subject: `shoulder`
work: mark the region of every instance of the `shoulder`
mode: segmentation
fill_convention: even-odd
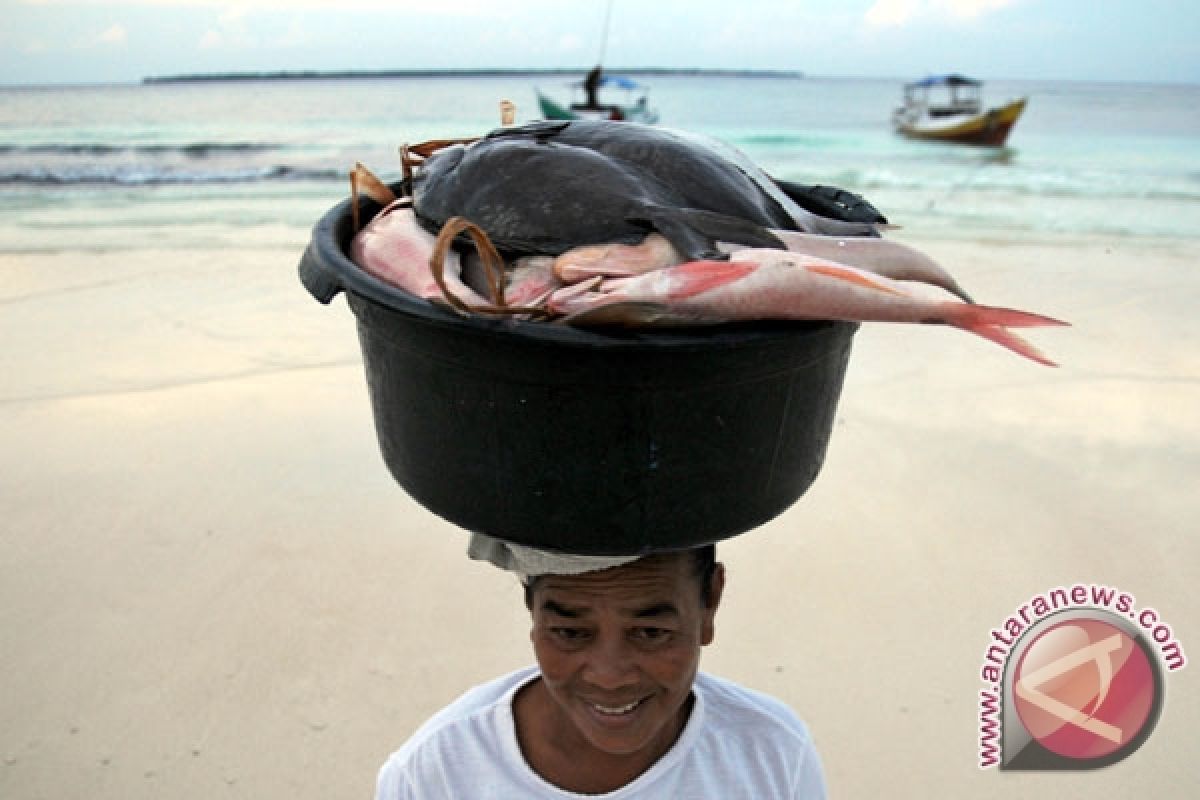
[[[825,786],[821,761],[806,724],[788,705],[770,695],[700,672],[693,687],[703,707],[703,720],[696,752],[704,761],[721,765],[719,779],[727,785],[734,784],[754,788],[754,797],[825,798]]]
[[[778,737],[792,744],[811,745],[811,738],[806,724],[789,706],[771,695],[744,687],[731,681],[704,673],[699,673],[695,683],[695,691],[703,696],[709,724],[723,727],[732,725],[738,727],[750,725],[774,737]]]
[[[437,713],[417,729],[407,741],[389,757],[380,770],[377,782],[377,798],[407,797],[407,786],[427,784],[429,773],[444,774],[447,769],[470,769],[470,765],[484,763],[497,764],[503,761],[509,749],[511,734],[511,700],[517,689],[538,673],[531,666],[470,689]]]

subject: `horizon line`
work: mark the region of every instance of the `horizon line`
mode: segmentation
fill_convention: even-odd
[[[571,75],[585,73],[592,67],[516,68],[441,68],[366,70],[290,70],[268,71],[236,71],[147,76],[140,80],[144,84],[183,82],[258,80],[296,80],[393,77],[477,77],[543,75]],[[723,75],[741,77],[773,77],[804,78],[805,74],[798,70],[742,69],[690,67],[644,67],[607,67],[604,72],[646,75]]]

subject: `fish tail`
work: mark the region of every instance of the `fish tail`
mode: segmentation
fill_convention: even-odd
[[[1057,363],[1048,358],[1030,343],[1017,335],[1000,326],[990,326],[985,325],[967,329],[972,332],[990,340],[1016,353],[1045,366],[1058,367]]]
[[[1043,315],[1013,309],[974,304],[966,304],[950,303],[949,307],[948,320],[957,325],[964,323],[964,327],[971,324],[992,325],[1007,327],[1024,327],[1069,326],[1070,323]]]
[[[1046,366],[1059,366],[1027,341],[1006,328],[1011,327],[1065,326],[1070,324],[1044,315],[1004,308],[956,303],[945,305],[947,313],[943,319],[948,323],[990,340],[1016,353]]]

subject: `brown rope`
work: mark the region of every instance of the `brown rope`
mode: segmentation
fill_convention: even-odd
[[[451,292],[446,284],[444,276],[445,260],[456,236],[463,229],[456,223],[464,221],[454,217],[442,227],[436,239],[433,252],[430,261],[431,272],[446,302],[453,308],[463,314],[469,314],[471,310],[467,304]]]
[[[436,239],[430,262],[431,272],[446,302],[453,308],[463,314],[478,313],[506,315],[527,315],[543,317],[552,315],[544,306],[508,306],[504,296],[505,263],[483,229],[463,217],[452,217],[443,225]],[[464,232],[472,239],[483,261],[491,301],[489,305],[468,305],[450,291],[445,281],[445,260],[455,238]]]
[[[405,143],[400,146],[400,155],[405,181],[410,182],[413,174],[413,170],[421,166],[425,160],[437,152],[448,147],[460,144],[466,145],[478,141],[480,137],[458,139],[444,139],[430,140],[412,145]]]
[[[478,141],[482,137],[471,137],[469,138],[443,139],[430,140],[410,146],[409,149],[421,157],[426,158],[438,151],[449,147],[461,144],[468,145]]]
[[[364,195],[381,207],[386,207],[395,202],[397,198],[393,190],[360,162],[356,162],[349,174],[351,189],[352,219],[355,235],[361,230],[361,214],[359,206],[360,195]]]
[[[400,147],[400,156],[404,179],[406,186],[411,186],[412,172],[413,168],[422,162],[414,159],[410,156],[408,144],[402,144]]]
[[[351,204],[353,231],[355,235],[361,230],[358,203],[358,189],[357,182],[358,174],[357,169],[352,169],[349,174],[351,189]]]

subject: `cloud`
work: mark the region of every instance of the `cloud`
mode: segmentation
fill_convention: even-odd
[[[942,0],[937,4],[943,6],[953,14],[961,18],[974,18],[1006,7],[1014,4],[1015,0]]]
[[[565,33],[558,38],[557,45],[558,52],[573,53],[582,50],[583,46],[583,42],[580,36],[575,33]]]
[[[877,0],[865,13],[865,20],[868,24],[881,27],[896,26],[907,23],[917,11],[917,0]]]
[[[302,19],[295,17],[290,20],[288,27],[275,43],[277,45],[283,47],[300,47],[309,45],[314,41],[314,37],[309,33],[304,24]]]
[[[217,27],[206,30],[199,39],[197,46],[203,50],[209,50],[229,47],[244,48],[254,47],[257,43],[257,39],[250,33],[246,23],[247,11],[245,5],[240,5],[225,8],[217,19]]]
[[[379,10],[454,15],[483,14],[494,15],[502,12],[501,4],[491,0],[442,0],[435,4],[410,0],[342,0],[334,5],[326,0],[18,0],[22,5],[35,6],[103,6],[180,7],[226,9],[234,3],[241,9],[284,11],[295,10],[328,10],[335,8],[340,11],[365,10]]]
[[[905,25],[918,18],[928,18],[943,19],[949,17],[960,19],[973,19],[1012,5],[1019,0],[876,0],[864,14],[865,21],[870,25],[878,27],[896,27]]]
[[[34,52],[30,49],[36,43],[39,52],[43,52],[67,48],[77,50],[88,50],[100,48],[121,48],[127,44],[128,35],[124,26],[120,24],[113,24],[102,31],[78,37],[70,44],[61,43],[57,46],[51,47],[41,40],[36,40],[27,47],[27,52]]]
[[[211,29],[206,31],[202,35],[197,44],[199,49],[204,50],[218,49],[224,45],[224,40],[221,33]]]
[[[123,46],[127,40],[127,33],[125,28],[119,24],[114,24],[96,36],[95,43],[99,45],[110,46]]]

